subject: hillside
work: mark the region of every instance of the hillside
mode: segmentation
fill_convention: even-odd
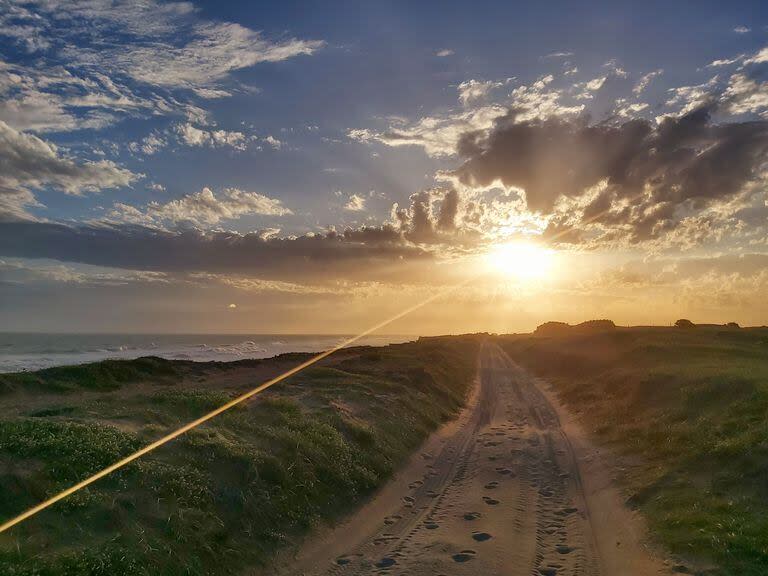
[[[224,574],[238,573],[243,566],[266,566],[276,550],[300,539],[316,522],[333,520],[365,499],[438,425],[456,413],[474,376],[477,338],[426,338],[416,342],[379,348],[353,348],[339,353],[144,458],[0,536],[0,573],[9,575]],[[115,361],[0,376],[0,517],[9,518],[181,425],[307,358],[290,353],[270,360],[226,363],[196,363],[144,358],[133,361]]]

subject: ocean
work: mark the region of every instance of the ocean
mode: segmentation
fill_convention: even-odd
[[[229,361],[253,358],[265,358],[288,352],[319,352],[334,347],[350,337],[342,335],[255,335],[211,334],[162,335],[144,334],[49,334],[27,333],[0,333],[0,373],[39,369],[54,366],[79,364],[107,359],[131,359],[143,356],[157,356],[169,359],[178,359],[198,361]],[[392,335],[371,335],[361,339],[354,345],[372,345],[377,346],[414,340],[416,336]]]

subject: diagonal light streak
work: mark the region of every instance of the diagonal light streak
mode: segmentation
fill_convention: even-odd
[[[141,457],[161,447],[182,435],[255,396],[274,385],[296,374],[345,347],[419,309],[439,298],[464,286],[469,281],[466,281],[436,293],[393,316],[344,341],[333,348],[318,354],[298,365],[263,383],[195,420],[190,422],[83,480],[0,525],[0,533],[4,532],[104,477],[122,468]]]

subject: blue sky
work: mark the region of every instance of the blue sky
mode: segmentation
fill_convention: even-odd
[[[370,310],[372,299],[413,286],[414,293],[452,280],[444,265],[452,258],[484,254],[495,244],[532,238],[574,259],[590,258],[604,275],[639,276],[656,288],[661,280],[642,269],[652,257],[678,269],[694,258],[698,275],[726,273],[709,259],[761,256],[765,249],[764,123],[768,115],[768,16],[761,2],[549,2],[545,5],[505,2],[192,2],[147,2],[141,10],[125,2],[18,2],[0,1],[0,119],[4,133],[0,142],[0,204],[1,318],[13,328],[90,330],[104,327],[77,319],[96,291],[104,308],[124,308],[165,289],[189,293],[189,308],[211,310],[178,330],[241,330],[262,313],[265,294],[273,301],[269,323],[253,330],[301,330],[284,320],[298,294],[320,306],[315,287],[337,285],[330,297],[360,296],[360,310]],[[537,130],[569,135],[591,125],[624,143],[636,122],[649,131],[641,154],[654,154],[666,131],[684,130],[684,117],[706,107],[700,138],[676,144],[697,154],[717,148],[732,169],[715,179],[709,166],[674,165],[682,147],[652,170],[640,156],[620,180],[611,166],[599,175],[586,170],[570,149],[539,150]],[[544,184],[542,175],[504,168],[536,145],[532,163],[556,160],[563,172]],[[72,294],[72,313],[52,319],[37,308],[51,298],[29,299],[30,285],[48,295]],[[178,267],[148,256],[166,249],[139,238],[174,242],[191,263]],[[748,312],[722,306],[722,301],[679,305],[709,317]],[[231,298],[248,300],[252,315],[238,319],[216,316]],[[633,200],[626,179],[639,172],[647,196],[627,215]],[[112,323],[117,331],[153,329],[152,323],[127,321],[136,314],[117,317]],[[196,253],[220,241],[224,247],[209,260],[232,262],[221,269]],[[493,136],[534,140],[493,151]],[[596,312],[598,288],[586,288],[587,312]],[[696,278],[677,274],[662,281],[671,287]],[[739,281],[765,269],[753,261]],[[252,239],[255,251],[225,248]],[[588,220],[599,204],[612,216]],[[292,261],[317,264],[296,275]],[[585,184],[567,192],[575,174]],[[476,153],[464,145],[474,139],[481,144]],[[633,320],[632,306],[616,311]],[[434,325],[450,329],[450,320],[440,319]],[[566,282],[586,282],[574,272]],[[550,311],[571,310],[564,301]],[[370,296],[370,281],[382,288]],[[638,289],[625,281],[620,290]]]

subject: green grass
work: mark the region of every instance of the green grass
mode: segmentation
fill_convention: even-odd
[[[560,396],[594,432],[597,438],[624,454],[628,463],[624,479],[633,503],[648,517],[653,535],[671,551],[705,574],[753,576],[768,574],[768,329],[729,329],[718,327],[698,327],[689,329],[641,328],[606,330],[583,334],[571,333],[553,337],[509,336],[500,341],[514,359],[554,383]]]
[[[173,379],[179,375],[179,367],[189,363],[178,363],[154,357],[147,357],[134,360],[108,360],[96,363],[71,366],[54,367],[34,372],[0,374],[0,394],[18,391],[28,391],[64,392],[84,389],[101,390],[114,390],[129,382],[145,381],[151,379],[158,381]]]
[[[240,573],[243,568],[268,570],[275,551],[297,543],[316,523],[333,521],[366,499],[440,423],[452,417],[461,406],[475,370],[476,338],[445,338],[375,349],[362,348],[299,374],[250,403],[230,411],[147,457],[104,479],[0,537],[0,573],[12,575],[223,574]],[[33,409],[12,411],[0,420],[0,517],[8,518],[156,438],[179,424],[202,414],[257,383],[246,377],[240,387],[216,387],[217,377],[249,366],[243,362],[210,366],[142,359],[133,362],[101,363],[66,370],[0,376],[10,387],[4,400],[40,398]],[[164,382],[162,389],[150,385],[157,376]],[[274,362],[302,361],[306,355]],[[77,396],[80,389],[88,389],[88,398]]]

